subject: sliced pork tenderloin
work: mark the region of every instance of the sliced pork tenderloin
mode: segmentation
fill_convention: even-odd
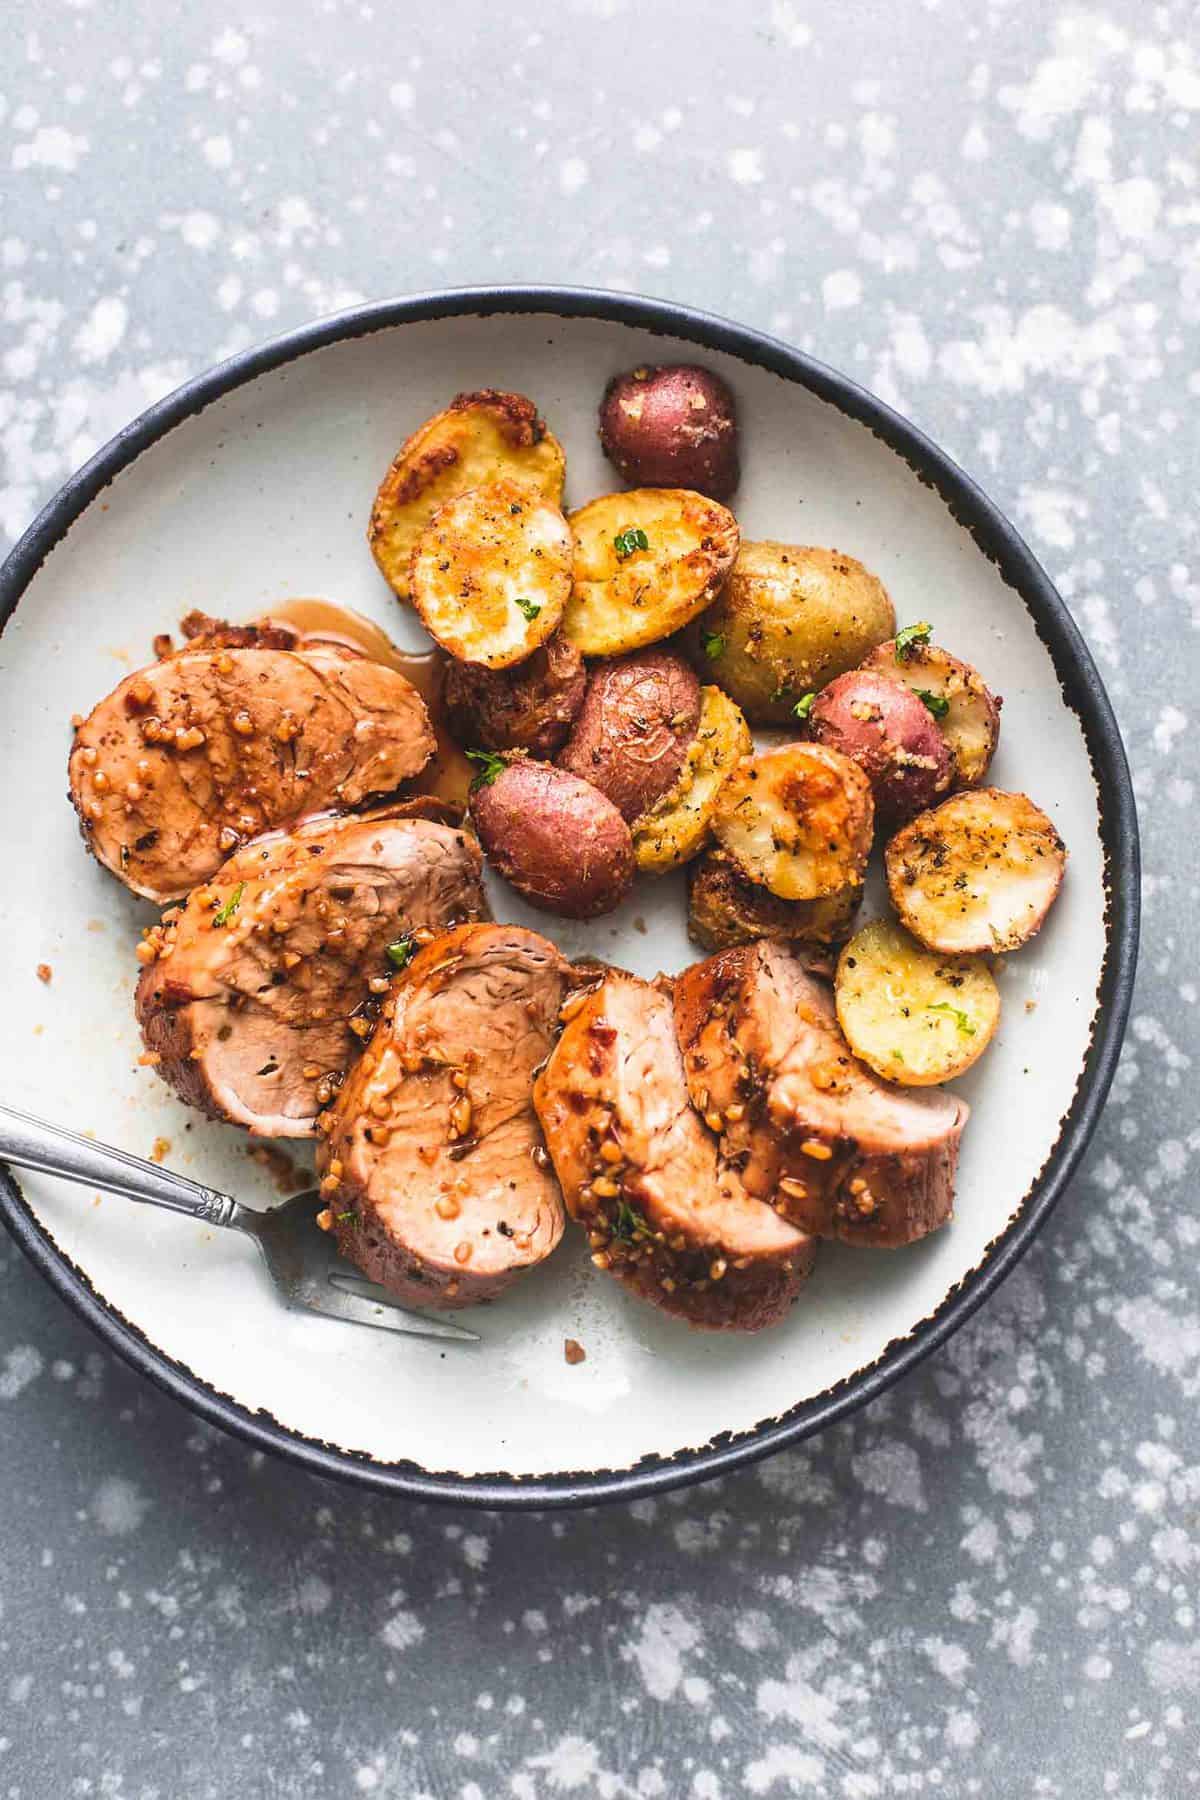
[[[775,1323],[787,1312],[811,1266],[815,1247],[811,1238],[747,1193],[734,1170],[720,1163],[717,1143],[691,1105],[674,1030],[671,997],[663,986],[613,972],[590,991],[568,1002],[568,1022],[534,1088],[535,1105],[569,1213],[588,1230],[594,1260],[642,1297],[698,1327],[755,1330]]]
[[[307,1137],[368,1030],[372,995],[386,991],[393,965],[415,951],[420,941],[458,924],[489,917],[481,883],[481,853],[473,834],[439,816],[436,804],[419,802],[356,815],[329,815],[248,845],[143,939],[135,1009],[158,1073],[188,1102],[211,1116],[268,1136]]]
[[[721,1151],[751,1192],[809,1233],[860,1245],[895,1247],[916,1241],[952,1217],[959,1142],[969,1111],[964,1101],[941,1089],[905,1089],[885,1083],[852,1055],[838,1027],[830,988],[795,951],[779,941],[764,940],[727,950],[687,969],[674,985],[676,1026],[692,1101],[720,1134]]]
[[[339,645],[313,643],[290,649],[203,639],[124,679],[77,728],[68,764],[70,793],[88,846],[100,862],[136,894],[164,903],[212,877],[230,853],[250,839],[330,807],[355,807],[392,792],[426,765],[435,748],[434,733],[422,697],[401,674]]]
[[[495,1298],[518,1274],[549,1257],[561,1238],[564,1221],[560,1191],[545,1153],[532,1102],[532,1077],[551,1049],[561,1005],[576,974],[552,944],[535,932],[509,925],[469,925],[450,932],[421,949],[394,984],[373,1037],[323,1120],[318,1162],[327,1209],[325,1223],[336,1232],[340,1251],[372,1279],[414,1304],[452,1309]]]

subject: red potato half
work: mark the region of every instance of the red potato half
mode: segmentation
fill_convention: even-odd
[[[700,686],[695,674],[683,658],[665,650],[648,650],[595,665],[586,696],[570,737],[558,760],[560,765],[604,792],[630,824],[645,814],[675,784],[696,731],[700,713]]]
[[[886,848],[885,863],[889,893],[903,923],[926,948],[948,954],[1011,951],[1025,943],[1038,932],[1061,886],[1067,862],[1067,849],[1049,818],[1023,794],[982,787],[953,796],[936,808],[921,814],[895,836]]]
[[[934,714],[953,763],[953,785],[955,789],[977,787],[983,781],[998,744],[1002,698],[993,694],[973,667],[938,646],[916,638],[897,649],[898,639],[880,645],[863,661],[862,671],[876,671],[908,685]]]
[[[614,910],[630,888],[634,871],[633,845],[628,826],[613,802],[589,783],[556,766],[519,757],[493,775],[486,773],[471,797],[471,814],[486,856],[498,873],[536,908],[570,918],[590,918]]]
[[[630,486],[687,488],[725,502],[737,488],[740,473],[735,398],[726,383],[711,372],[691,364],[639,368],[610,380],[600,407],[600,439],[605,454]]]
[[[808,715],[811,738],[852,758],[869,778],[877,811],[885,821],[903,822],[936,802],[950,787],[953,770],[952,757],[929,707],[909,686],[880,671],[867,668],[840,675],[819,692]]]

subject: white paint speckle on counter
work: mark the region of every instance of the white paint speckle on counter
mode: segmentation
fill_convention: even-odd
[[[534,279],[656,291],[784,334],[901,407],[979,477],[1040,554],[1097,655],[1126,734],[1144,828],[1145,940],[1133,1021],[1107,1113],[1072,1187],[1028,1258],[967,1326],[905,1382],[818,1440],[713,1485],[583,1515],[503,1516],[418,1508],[320,1481],[203,1426],[99,1347],[7,1242],[0,1245],[0,1393],[5,1491],[0,1586],[0,1799],[214,1800],[263,1795],[276,1800],[735,1800],[785,1797],[1178,1800],[1200,1795],[1200,1139],[1196,1124],[1195,688],[1200,600],[1196,225],[1200,47],[1186,0],[831,7],[822,0],[636,5],[626,0],[388,8],[352,0],[181,8],[30,0],[9,40],[0,122],[0,539],[13,540],[65,477],[132,416],[190,374],[260,338],[356,300],[441,285]],[[397,441],[413,423],[396,395]]]

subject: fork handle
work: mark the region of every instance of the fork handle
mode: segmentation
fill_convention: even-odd
[[[246,1211],[233,1197],[195,1182],[171,1170],[0,1105],[0,1160],[19,1167],[40,1171],[179,1213],[213,1226],[247,1229]]]

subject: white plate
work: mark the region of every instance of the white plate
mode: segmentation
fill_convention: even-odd
[[[0,605],[0,851],[10,872],[0,903],[8,962],[2,1087],[6,1101],[145,1155],[164,1137],[172,1165],[265,1208],[277,1195],[238,1133],[191,1116],[145,1068],[131,1008],[136,930],[151,915],[84,853],[64,785],[71,711],[87,711],[191,606],[242,620],[294,595],[320,595],[371,616],[405,644],[421,635],[379,576],[363,537],[374,486],[402,438],[458,390],[494,385],[531,394],[566,447],[571,505],[617,485],[597,446],[596,407],[608,376],[643,361],[702,360],[728,378],[740,402],[744,458],[736,510],[745,535],[839,546],[879,572],[903,622],[922,617],[1005,698],[995,784],[1028,791],[1055,821],[1072,854],[1064,893],[1035,944],[1006,963],[999,1036],[962,1090],[971,1102],[954,1223],[919,1246],[889,1255],[824,1246],[814,1276],[785,1324],[758,1337],[704,1336],[659,1316],[592,1270],[573,1229],[549,1263],[473,1318],[484,1345],[465,1351],[283,1313],[245,1241],[34,1175],[0,1183],[7,1222],[56,1285],[124,1355],[209,1417],[323,1469],[416,1493],[502,1504],[570,1502],[645,1491],[716,1471],[808,1432],[872,1394],[956,1326],[1022,1251],[1075,1165],[1105,1096],[1127,1011],[1136,943],[1136,824],[1123,752],[1099,679],[1061,602],[1016,534],[950,461],[874,399],[794,351],[719,320],[624,296],[529,289],[455,293],[358,310],[276,341],[200,378],[130,427],[62,492],[6,563]],[[580,928],[529,913],[493,881],[496,914],[548,928],[570,955],[587,948],[648,974],[689,962],[681,881],[642,882],[619,915]],[[586,1362],[566,1365],[564,1337],[584,1343]]]

